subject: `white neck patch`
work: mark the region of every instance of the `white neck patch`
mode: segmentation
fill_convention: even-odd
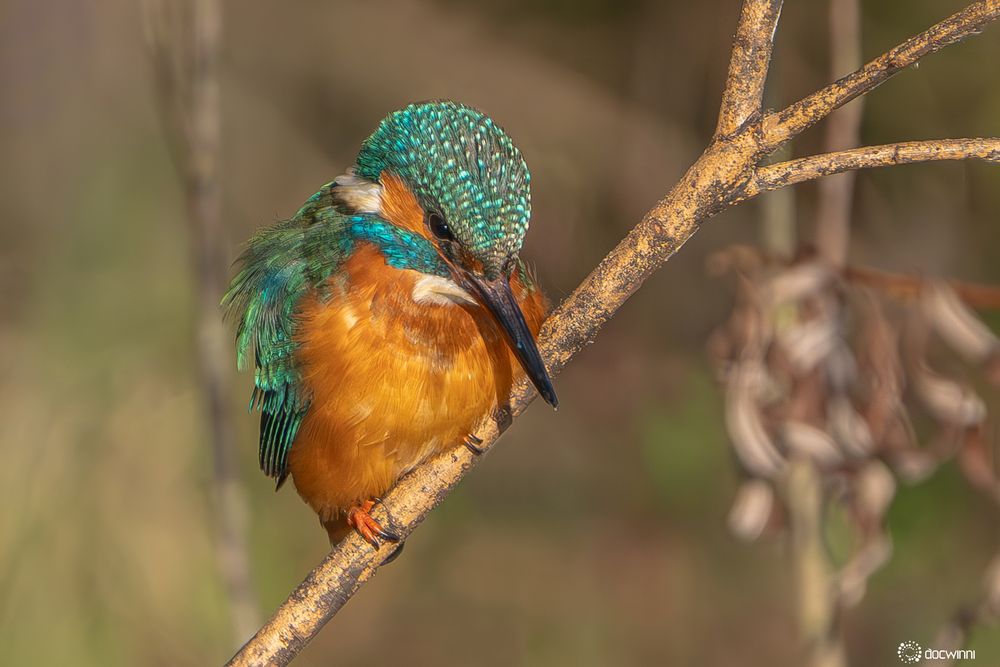
[[[333,195],[357,213],[370,213],[377,214],[381,213],[381,203],[382,187],[377,183],[373,183],[355,175],[354,168],[349,168],[346,173],[334,179],[335,187],[333,191]]]
[[[412,293],[412,298],[415,303],[451,306],[458,304],[473,305],[479,305],[466,291],[450,279],[433,275],[423,274],[415,283]]]
[[[333,180],[336,185],[333,191],[334,196],[357,213],[381,214],[382,188],[380,184],[371,182],[356,175],[352,167],[344,174]],[[458,304],[479,305],[466,291],[450,279],[423,273],[415,282],[412,292],[412,298],[415,303],[445,306],[453,306]]]

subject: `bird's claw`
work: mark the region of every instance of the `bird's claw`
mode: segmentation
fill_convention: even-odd
[[[467,449],[475,455],[482,455],[486,450],[480,446],[484,441],[473,434],[467,434],[463,440],[463,443]]]
[[[349,509],[347,513],[347,523],[359,533],[362,538],[378,550],[383,541],[397,543],[402,539],[394,532],[386,529],[375,519],[371,516],[370,511],[382,500],[376,499],[366,501]]]
[[[406,542],[400,542],[394,545],[393,549],[383,560],[380,565],[384,566],[389,564],[396,560],[402,552]]]

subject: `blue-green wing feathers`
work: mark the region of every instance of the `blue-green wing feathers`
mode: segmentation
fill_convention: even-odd
[[[255,369],[255,385],[249,408],[261,410],[259,453],[260,468],[268,475],[276,478],[279,487],[287,475],[288,454],[311,401],[311,396],[303,381],[295,357],[296,310],[302,298],[322,283],[339,264],[348,249],[343,232],[345,217],[334,209],[329,184],[310,199],[294,217],[257,233],[251,240],[238,261],[239,269],[222,301],[228,315],[237,321],[236,347],[239,368],[245,368],[252,353]]]

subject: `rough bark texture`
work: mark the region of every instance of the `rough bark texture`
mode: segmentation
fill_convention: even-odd
[[[773,0],[745,0],[742,11],[715,138],[681,180],[602,261],[547,321],[540,336],[540,348],[552,374],[558,374],[640,285],[695,233],[703,222],[725,208],[764,191],[848,169],[907,161],[931,160],[945,151],[949,159],[995,155],[995,140],[955,140],[947,149],[906,152],[884,147],[795,160],[759,170],[760,159],[843,104],[873,88],[918,59],[980,30],[986,23],[1000,15],[1000,0],[977,2],[841,80],[782,111],[761,118],[761,98],[781,2]],[[233,665],[286,665],[375,571],[385,554],[374,550],[355,534],[350,536],[335,548],[278,609],[275,614],[228,664]],[[424,464],[398,483],[375,514],[379,520],[389,521],[404,540],[478,460],[458,442],[455,449]],[[529,387],[516,387],[510,408],[513,416],[519,415],[536,396]],[[486,449],[491,447],[501,432],[491,419],[476,431]]]

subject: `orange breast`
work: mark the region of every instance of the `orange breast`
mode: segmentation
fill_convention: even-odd
[[[486,311],[476,306],[417,304],[410,297],[419,273],[388,267],[378,250],[366,245],[355,252],[341,273],[329,280],[325,297],[309,297],[300,308],[298,359],[314,398],[290,452],[289,469],[298,492],[326,522],[353,504],[385,493],[400,476],[434,453],[456,445],[484,415],[509,398],[512,381],[521,371]],[[539,292],[528,292],[516,277],[511,283],[532,332],[537,333],[544,315],[544,302]]]

